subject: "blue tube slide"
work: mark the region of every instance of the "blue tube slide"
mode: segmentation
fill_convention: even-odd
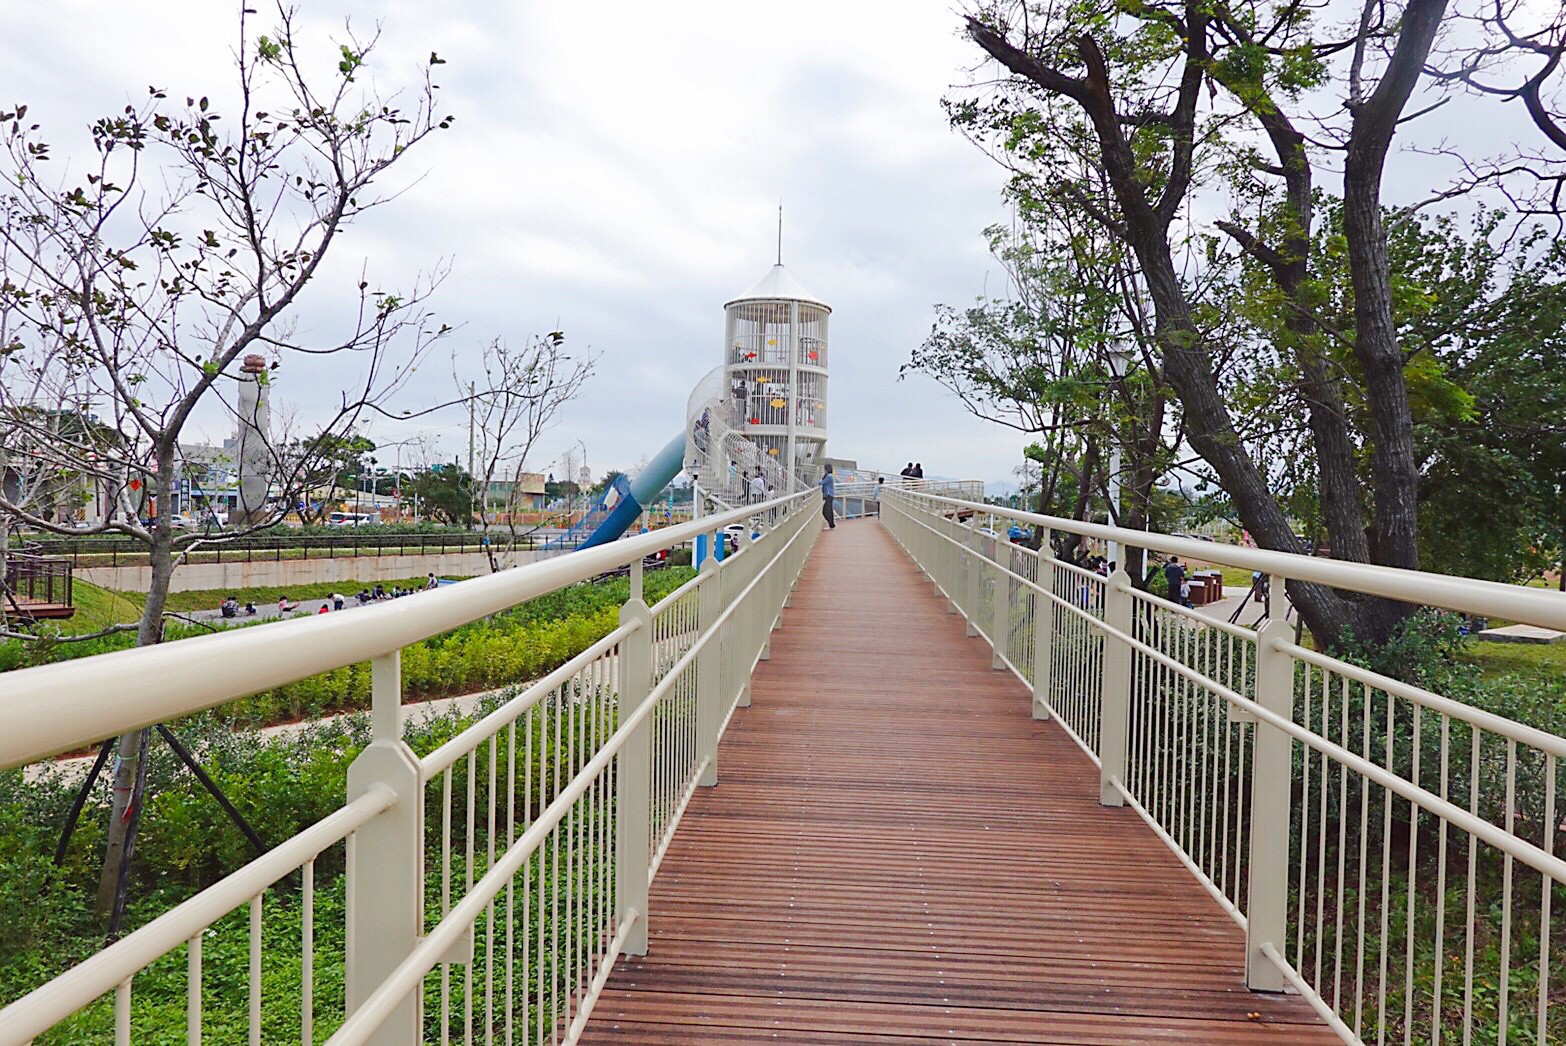
[[[686,443],[685,433],[681,431],[630,481],[628,491],[622,493],[609,509],[608,514],[582,543],[580,548],[588,548],[616,540],[633,525],[641,514],[674,479],[683,468]]]

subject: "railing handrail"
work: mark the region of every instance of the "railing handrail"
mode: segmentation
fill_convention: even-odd
[[[964,510],[988,513],[1031,525],[1199,560],[1222,564],[1296,580],[1488,617],[1497,617],[1546,628],[1566,630],[1566,594],[1522,586],[1436,573],[1360,563],[1176,537],[1158,533],[1078,521],[915,491],[897,490],[898,495],[926,499]]]
[[[23,765],[93,741],[182,716],[331,669],[379,657],[572,583],[585,580],[727,525],[811,496],[812,492],[801,492],[548,560],[539,561],[350,614],[295,619],[10,672],[0,678],[0,713],[8,727],[0,741],[0,769]]]
[[[98,997],[110,991],[150,963],[206,929],[211,924],[359,829],[397,800],[389,788],[378,787],[343,806],[187,900],[0,1010],[0,1042],[24,1044]]]

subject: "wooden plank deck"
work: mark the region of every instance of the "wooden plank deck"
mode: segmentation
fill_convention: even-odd
[[[737,712],[719,749],[719,785],[694,797],[652,889],[650,954],[617,964],[583,1040],[598,1043],[761,1043],[1107,1042],[1337,1043],[1298,997],[1254,995],[1242,986],[1243,935],[1132,811],[1099,807],[1096,769],[1054,724],[1031,721],[1028,694],[1010,673],[993,671],[985,641],[964,638],[962,626],[878,523],[864,519],[822,533],[771,652],[753,679],[753,706]]]

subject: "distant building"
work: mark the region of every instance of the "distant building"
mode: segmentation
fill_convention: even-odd
[[[491,481],[487,486],[485,498],[486,507],[493,511],[515,510],[521,512],[535,512],[544,509],[546,480],[544,474],[524,473],[514,479],[499,479]]]

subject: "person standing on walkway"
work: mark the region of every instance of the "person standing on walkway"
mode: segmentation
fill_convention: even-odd
[[[1187,607],[1191,606],[1185,585],[1186,571],[1176,556],[1171,556],[1163,568],[1165,574],[1168,590],[1168,599],[1181,605]]]
[[[878,518],[881,513],[881,502],[885,481],[885,476],[877,477],[877,482],[874,491],[874,513]]]
[[[832,465],[827,464],[819,485],[823,495],[823,504],[822,513],[829,529],[835,529],[834,513],[835,479]]]
[[[767,499],[767,483],[761,469],[758,467],[754,476],[750,479],[747,494],[747,502],[753,504],[761,504]]]

